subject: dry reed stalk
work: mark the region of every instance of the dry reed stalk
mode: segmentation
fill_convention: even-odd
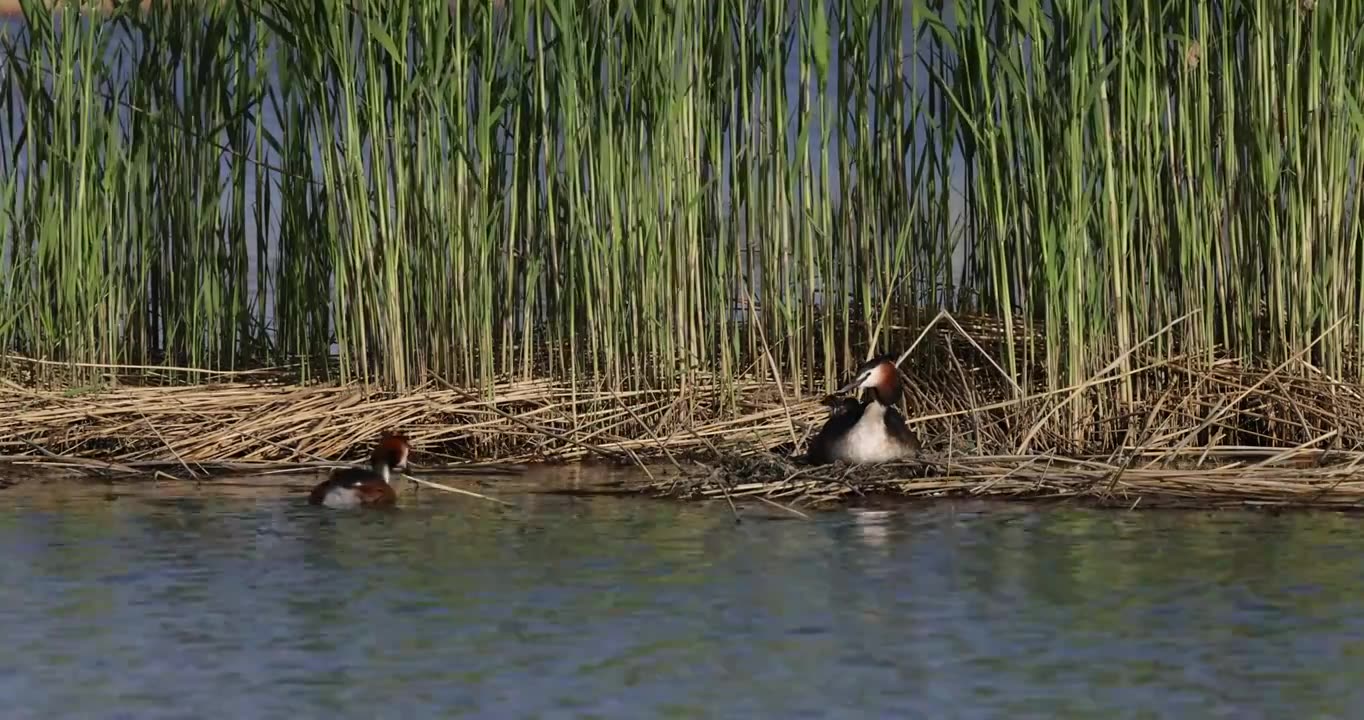
[[[879,466],[803,468],[775,457],[732,458],[720,464],[719,472],[699,473],[650,486],[650,492],[677,497],[720,497],[797,500],[812,506],[845,501],[854,496],[896,496],[910,499],[960,497],[1014,499],[1063,499],[1113,507],[1265,507],[1315,507],[1341,509],[1364,509],[1364,475],[1354,469],[1364,460],[1364,451],[1334,452],[1331,464],[1304,468],[1300,463],[1271,463],[1272,457],[1248,467],[1178,468],[1120,468],[1117,464],[1058,457],[1032,456],[954,458],[951,467],[927,460]],[[1299,456],[1318,452],[1302,450]]]
[[[462,495],[472,497],[497,504],[510,507],[515,507],[512,503],[475,492],[453,487],[445,484],[416,477],[409,474],[404,474],[403,477],[421,486],[429,487],[449,493]]]
[[[711,443],[745,430],[760,437],[785,432],[784,411],[751,410],[726,416],[695,398],[714,389],[702,387],[689,399],[664,391],[604,391],[596,393],[544,381],[502,383],[487,401],[466,390],[429,386],[401,395],[350,385],[294,385],[233,379],[190,386],[119,385],[75,396],[60,390],[13,387],[0,401],[0,451],[19,453],[36,448],[57,457],[82,456],[129,464],[174,462],[187,468],[200,463],[283,464],[362,456],[379,431],[400,427],[420,450],[451,461],[495,460],[501,462],[577,459],[592,453],[625,458],[630,452],[714,448]],[[822,407],[811,400],[792,409],[806,423],[817,417]],[[672,412],[679,401],[688,402],[686,424]],[[762,390],[758,383],[738,384],[740,392]]]
[[[907,497],[965,494],[977,496],[1079,498],[1111,504],[1209,501],[1216,503],[1310,502],[1317,505],[1353,506],[1364,492],[1353,472],[1364,459],[1364,387],[1343,382],[1296,359],[1264,368],[1230,358],[1161,357],[1132,352],[1121,374],[1108,367],[1095,378],[1064,388],[1017,387],[997,372],[1001,364],[979,358],[990,342],[955,343],[919,348],[924,356],[907,375],[905,414],[926,445],[925,463],[895,469],[801,468],[787,462],[826,418],[827,410],[815,397],[785,397],[786,390],[756,375],[721,379],[700,374],[673,389],[631,390],[541,379],[503,382],[480,391],[433,383],[400,395],[357,384],[293,384],[280,372],[205,374],[200,385],[150,384],[146,373],[109,371],[104,386],[75,393],[63,388],[28,387],[7,381],[0,402],[0,454],[27,462],[61,463],[104,472],[172,471],[192,476],[220,470],[317,468],[364,456],[380,430],[400,429],[411,438],[424,466],[474,467],[471,462],[573,461],[594,455],[644,466],[647,459],[666,457],[673,468],[638,484],[655,493],[830,502],[883,491]],[[1123,411],[1088,416],[1087,442],[1078,445],[1067,427],[1048,419],[1079,398],[1088,407]],[[1151,388],[1125,407],[1110,402],[1118,383]]]

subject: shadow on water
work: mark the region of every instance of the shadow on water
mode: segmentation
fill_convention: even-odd
[[[1364,653],[1358,520],[1344,515],[1169,512],[1129,513],[1033,506],[943,504],[823,513],[811,521],[734,523],[728,508],[619,497],[577,497],[504,492],[513,509],[450,496],[427,497],[396,512],[333,512],[307,507],[300,496],[208,490],[130,493],[110,502],[105,488],[22,484],[0,493],[0,625],[10,649],[0,661],[0,690],[22,717],[171,714],[402,716],[914,716],[1289,716],[1301,712],[1344,717],[1364,698],[1357,682]]]

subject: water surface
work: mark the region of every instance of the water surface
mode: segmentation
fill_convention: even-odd
[[[307,507],[296,493],[181,488],[169,493],[27,483],[0,492],[0,629],[8,651],[0,654],[0,697],[6,698],[6,717],[509,717],[1349,717],[1364,701],[1364,565],[1359,519],[1344,515],[1101,511],[1062,507],[940,504],[818,514],[813,521],[778,519],[764,505],[746,509],[738,524],[726,504],[692,505],[632,498],[508,495],[513,509],[445,495],[425,495],[398,512],[334,512]]]

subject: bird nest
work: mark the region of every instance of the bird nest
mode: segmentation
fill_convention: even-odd
[[[678,467],[676,473],[649,482],[650,493],[677,498],[758,499],[795,506],[823,506],[892,497],[906,500],[956,498],[1016,500],[1063,500],[1108,507],[1259,508],[1309,507],[1364,510],[1364,476],[1360,472],[1364,452],[1272,451],[1242,448],[1213,449],[1184,454],[1133,452],[1122,458],[1079,458],[1050,455],[926,457],[911,461],[876,465],[804,465],[773,454],[730,456]]]

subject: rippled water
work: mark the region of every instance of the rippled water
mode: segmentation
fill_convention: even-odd
[[[309,508],[297,494],[195,491],[107,495],[103,488],[60,489],[23,483],[0,493],[0,692],[7,717],[935,717],[1349,717],[1364,701],[1364,543],[1357,518],[1342,515],[1099,511],[998,505],[915,505],[888,512],[838,511],[804,522],[751,508],[737,525],[727,505],[689,505],[629,498],[510,495],[511,509],[441,494],[395,512],[336,512]]]

